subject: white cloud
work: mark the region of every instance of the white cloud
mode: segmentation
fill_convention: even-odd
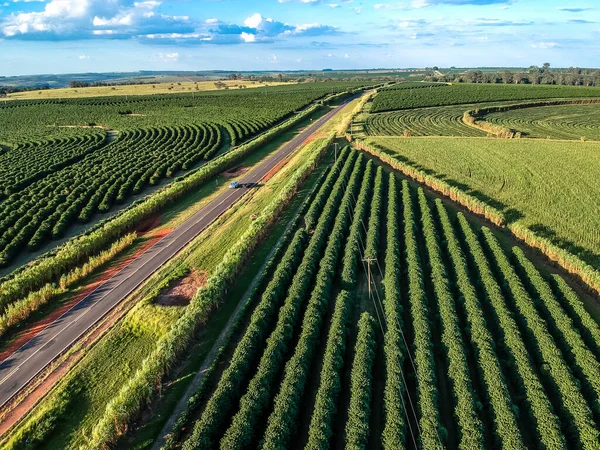
[[[255,14],[247,18],[244,22],[245,25],[251,28],[257,28],[262,24],[263,20],[262,16],[258,13]]]
[[[532,45],[533,48],[544,49],[551,49],[559,46],[559,44],[555,42],[539,42],[541,43],[533,44]]]
[[[189,18],[185,16],[169,16],[156,13],[156,9],[160,6],[162,2],[153,0],[132,2],[131,0],[52,0],[45,4],[44,11],[13,13],[0,20],[0,33],[7,37],[17,37],[26,35],[38,39],[76,39],[94,36],[105,36],[113,34],[120,34],[132,36],[154,32],[179,31],[192,31],[189,27]]]
[[[178,61],[180,56],[178,52],[174,52],[172,53],[159,53],[156,55],[157,59],[167,62],[176,62]]]
[[[82,54],[84,55],[79,55],[79,59],[82,60],[86,60],[90,59],[90,56],[88,55]]]
[[[248,43],[252,42],[256,42],[256,35],[250,33],[242,32],[240,36],[241,40]]]

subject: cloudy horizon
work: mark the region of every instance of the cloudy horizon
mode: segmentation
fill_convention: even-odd
[[[492,66],[524,67],[549,61],[554,67],[595,67],[600,60],[600,8],[591,0],[583,0],[573,4],[564,0],[415,0],[411,1],[307,0],[212,0],[200,1],[178,0],[9,0],[0,4],[0,75],[6,76],[44,73],[129,72],[141,70],[179,71],[226,70],[245,71],[391,68],[437,66],[477,67]]]

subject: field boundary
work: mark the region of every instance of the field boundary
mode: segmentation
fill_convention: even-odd
[[[505,215],[497,209],[440,179],[421,170],[407,163],[400,161],[376,146],[366,144],[364,141],[358,140],[352,141],[347,135],[347,140],[353,144],[356,148],[372,155],[409,177],[458,203],[474,213],[483,216],[499,227],[506,228],[518,239],[530,246],[538,249],[550,259],[558,264],[568,272],[579,277],[590,289],[600,295],[600,271],[573,254],[554,244],[550,240],[540,236],[518,221],[511,223],[507,223]]]

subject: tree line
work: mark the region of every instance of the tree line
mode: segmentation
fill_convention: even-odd
[[[523,70],[512,70],[506,69],[497,71],[477,70],[458,71],[457,69],[452,68],[444,73],[431,69],[427,71],[426,81],[450,82],[459,83],[465,82],[469,83],[524,84],[562,85],[583,86],[600,86],[600,69],[587,69],[572,67],[565,69],[551,69],[549,63],[545,63],[540,67],[535,65]]]

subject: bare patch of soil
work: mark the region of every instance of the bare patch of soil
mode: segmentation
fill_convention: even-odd
[[[201,287],[205,286],[208,275],[206,271],[200,271],[194,270],[189,275],[182,279],[177,281],[175,284],[161,294],[156,301],[156,304],[162,306],[184,306],[189,304],[192,298]]]
[[[233,169],[224,173],[223,175],[228,178],[231,178],[236,177],[245,173],[250,169],[247,167],[239,167],[234,169]]]
[[[134,113],[130,113],[128,114],[124,114],[125,116],[134,117],[143,117],[147,116],[144,114]]]
[[[142,233],[146,233],[158,227],[161,223],[161,219],[162,219],[160,215],[156,215],[144,220],[136,227],[136,231]]]

